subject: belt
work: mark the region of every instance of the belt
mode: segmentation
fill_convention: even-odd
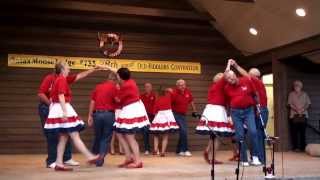
[[[95,110],[94,113],[108,112],[110,112],[114,113],[114,110]]]

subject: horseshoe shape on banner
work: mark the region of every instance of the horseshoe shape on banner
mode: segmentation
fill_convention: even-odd
[[[99,33],[98,31],[98,39],[99,43],[98,46],[103,54],[108,57],[114,57],[119,56],[123,48],[123,44],[122,39],[119,34],[113,33]]]

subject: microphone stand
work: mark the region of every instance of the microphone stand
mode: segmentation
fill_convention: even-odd
[[[211,180],[214,180],[215,174],[215,161],[214,163],[215,159],[215,135],[212,130],[210,133],[210,138],[212,142],[213,148],[212,153],[213,151],[212,155],[211,166]]]
[[[275,152],[275,144],[279,138],[280,137],[275,137],[269,136],[266,130],[266,127],[261,114],[261,109],[260,104],[257,104],[256,107],[261,124],[264,131],[265,138],[263,142],[264,148],[263,146],[264,154],[264,162],[263,171],[266,179],[273,178],[274,178],[275,174],[275,160],[274,156]],[[271,159],[271,163],[270,167],[267,167],[267,162],[266,153],[265,144],[266,142],[268,146],[272,146]]]
[[[210,172],[211,176],[211,180],[214,180],[215,176],[215,138],[219,138],[219,136],[215,133],[213,129],[211,129],[208,125],[208,118],[203,115],[202,115],[198,113],[194,113],[193,115],[192,113],[192,116],[197,118],[200,119],[203,117],[205,120],[205,124],[208,128],[210,131],[210,139],[212,142],[213,151],[212,155],[211,166],[211,170]]]
[[[241,150],[243,141],[239,141],[238,147],[239,146],[238,148],[239,152],[239,156],[237,164],[237,167],[235,171],[236,176],[236,180],[239,180],[240,168],[241,154]]]

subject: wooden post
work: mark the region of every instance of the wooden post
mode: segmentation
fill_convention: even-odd
[[[285,151],[289,150],[289,144],[290,146],[289,139],[288,117],[287,98],[287,91],[288,87],[287,78],[287,70],[286,65],[281,62],[273,55],[272,56],[272,69],[274,81],[273,80],[274,94],[274,114],[275,136],[281,137],[279,143],[276,147],[277,152],[282,150]]]

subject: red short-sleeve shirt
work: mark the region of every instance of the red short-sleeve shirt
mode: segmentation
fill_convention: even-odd
[[[130,79],[123,82],[118,93],[118,97],[120,101],[120,104],[122,107],[140,100],[139,90],[137,86],[135,81],[131,79]]]
[[[66,103],[67,102],[71,102],[72,94],[71,90],[69,86],[73,81],[74,83],[75,77],[72,82],[67,80],[69,79],[61,75],[58,76],[57,76],[52,86],[52,89],[50,93],[50,97],[52,98],[52,102],[59,102],[59,97],[58,99],[59,94],[64,94]]]
[[[225,106],[226,104],[226,98],[224,92],[224,88],[226,84],[226,81],[223,79],[222,79],[215,83],[212,83],[209,89],[208,94],[208,103],[211,104],[216,105],[220,105]]]
[[[191,92],[190,90],[186,88],[183,92],[177,89],[174,89],[171,96],[172,98],[172,110],[177,113],[184,114],[186,114],[188,109],[188,105],[193,101],[193,97]]]
[[[158,97],[158,98],[155,103],[154,107],[154,111],[155,115],[158,111],[164,110],[168,110],[172,108],[171,104],[172,102],[171,103],[171,98],[170,94],[166,94],[166,95]]]
[[[253,82],[257,92],[259,96],[259,99],[261,107],[267,107],[267,96],[266,89],[264,83],[260,79],[253,77],[251,77],[252,82]]]
[[[47,75],[46,75],[42,81],[38,90],[38,93],[42,93],[46,95],[49,99],[50,97],[50,93],[52,89],[53,85],[53,84],[55,80],[58,76],[58,75],[52,73]],[[68,84],[69,84],[73,83],[75,80],[77,75],[76,74],[72,74],[72,75],[67,76],[67,79],[66,77]]]
[[[151,94],[143,93],[140,97],[141,100],[144,104],[145,108],[147,112],[147,113],[151,114],[155,114],[153,113],[153,109],[155,104],[156,98],[156,94],[153,92],[149,93]]]
[[[255,87],[253,86],[253,82],[251,81],[249,77],[240,77],[238,83],[233,85],[228,83],[226,84],[224,89],[225,91],[225,93],[229,100],[230,106],[231,108],[235,108],[242,109],[247,108],[251,106],[255,105],[254,97],[255,93]]]
[[[117,91],[114,82],[110,81],[106,81],[97,85],[91,95],[91,99],[95,101],[95,110],[113,110],[115,109],[116,103],[115,99]]]

